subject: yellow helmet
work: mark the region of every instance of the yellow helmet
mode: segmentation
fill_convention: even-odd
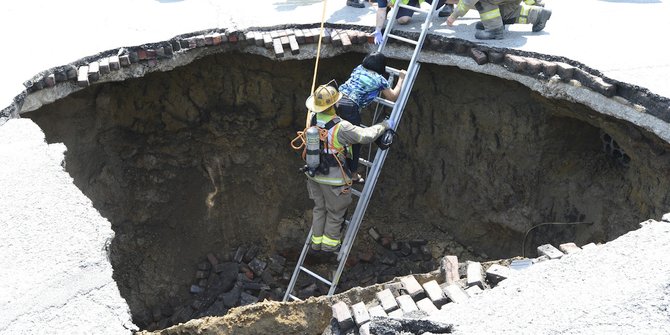
[[[308,109],[316,113],[322,112],[332,106],[340,100],[342,95],[338,91],[337,89],[332,86],[326,85],[320,85],[314,92],[306,101],[305,104]]]

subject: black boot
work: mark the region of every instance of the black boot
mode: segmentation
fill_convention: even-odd
[[[453,4],[445,4],[438,14],[439,17],[449,17],[453,12]]]
[[[365,6],[363,0],[347,0],[347,6],[349,6],[357,8],[364,8]]]
[[[551,16],[552,12],[551,10],[542,8],[538,16],[537,22],[533,24],[532,29],[533,32],[538,32],[543,30],[547,22]]]
[[[477,30],[475,34],[475,38],[477,39],[484,40],[503,39],[504,31],[504,27],[505,26],[490,30]]]
[[[513,18],[509,19],[503,20],[503,24],[506,25],[516,24],[516,19]],[[484,30],[485,28],[482,22],[481,21],[477,21],[475,27],[477,30]]]

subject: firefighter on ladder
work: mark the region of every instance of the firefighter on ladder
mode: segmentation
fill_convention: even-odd
[[[307,187],[310,199],[314,200],[311,243],[311,251],[318,253],[323,252],[337,252],[341,243],[342,227],[347,208],[352,201],[350,189],[352,183],[351,175],[346,162],[347,152],[352,144],[365,144],[373,142],[388,129],[393,128],[390,119],[366,128],[356,126],[345,120],[339,118],[336,114],[335,105],[343,95],[334,87],[327,85],[320,85],[306,101],[306,106],[313,114],[310,127],[306,129],[305,134],[311,128],[318,129],[320,138],[319,167],[312,170],[306,169],[307,181]],[[306,153],[310,156],[309,137],[307,139]],[[312,149],[311,154],[316,154]]]

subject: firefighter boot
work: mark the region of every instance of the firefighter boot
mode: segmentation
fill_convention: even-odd
[[[347,1],[346,5],[349,6],[357,8],[364,8],[365,6],[362,0],[347,0]]]
[[[503,24],[505,25],[509,25],[517,23],[515,22],[517,21],[513,18],[509,19],[503,20]],[[477,30],[484,30],[485,28],[482,22],[481,21],[477,21],[475,27]]]
[[[503,39],[504,31],[504,26],[501,27],[489,30],[477,30],[475,34],[475,39],[486,40],[499,39]]]
[[[438,14],[439,17],[446,17],[450,16],[453,12],[453,4],[445,4]]]
[[[552,13],[552,11],[548,9],[542,8],[539,14],[538,15],[537,21],[532,25],[532,31],[534,32],[538,32],[543,30]]]

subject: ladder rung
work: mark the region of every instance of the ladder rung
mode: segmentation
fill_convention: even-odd
[[[315,273],[308,269],[303,266],[300,266],[300,269],[308,274],[313,277],[319,280],[329,286],[332,284],[331,281],[328,280]]]
[[[363,193],[353,188],[350,189],[350,190],[352,194],[360,198],[361,195]]]
[[[409,5],[400,4],[398,5],[402,8],[413,10],[413,11],[428,14],[429,12],[429,10],[422,9],[418,7],[411,6]]]
[[[289,294],[289,297],[294,300],[298,301],[302,301],[303,300],[291,294]]]
[[[401,37],[401,36],[389,33],[388,36],[388,37],[396,39],[413,45],[417,45],[418,43],[417,41],[403,37]]]
[[[401,70],[387,66],[386,65],[385,72],[398,76]]]
[[[366,160],[362,158],[359,158],[359,163],[367,167],[372,167],[373,163],[373,162]]]
[[[395,106],[395,102],[379,97],[377,97],[373,100],[376,102],[388,107],[392,108]]]

